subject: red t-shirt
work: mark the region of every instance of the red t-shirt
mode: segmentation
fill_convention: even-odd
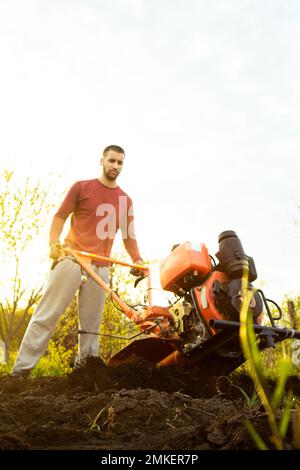
[[[134,221],[132,201],[126,193],[120,187],[112,188],[108,187],[103,184],[97,179],[78,181],[71,187],[55,216],[65,219],[71,214],[71,228],[64,242],[72,248],[85,251],[99,255],[109,257],[111,252],[114,239],[117,231],[121,228],[124,245],[134,263],[141,258],[135,237],[133,221]],[[95,264],[106,265],[109,263],[99,261]]]

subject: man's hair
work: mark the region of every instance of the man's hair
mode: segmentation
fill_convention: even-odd
[[[119,146],[115,145],[110,145],[106,147],[103,151],[103,156],[111,150],[116,152],[119,153],[123,154],[125,157],[125,152],[123,148]]]

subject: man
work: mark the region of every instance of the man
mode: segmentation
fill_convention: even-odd
[[[142,262],[134,232],[132,202],[128,196],[117,184],[117,179],[123,167],[125,152],[120,146],[110,145],[104,149],[101,161],[102,173],[99,179],[95,179],[76,182],[70,189],[53,219],[50,230],[50,257],[54,260],[44,294],[26,330],[12,373],[14,375],[27,376],[45,351],[59,318],[71,301],[78,290],[79,328],[86,331],[98,332],[100,325],[105,299],[105,292],[94,280],[89,277],[83,281],[81,266],[72,257],[63,255],[63,247],[60,242],[60,237],[67,218],[71,215],[71,225],[70,230],[65,240],[65,245],[71,248],[109,257],[117,230],[121,228],[124,245],[134,263],[142,264]],[[91,334],[81,334],[79,338],[79,346],[76,362],[82,361],[86,356],[98,356],[98,336]],[[106,283],[109,279],[109,267],[107,262],[93,261],[92,268]]]

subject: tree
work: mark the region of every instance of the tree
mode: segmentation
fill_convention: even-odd
[[[17,179],[14,171],[4,170],[0,175],[0,249],[3,277],[0,284],[0,336],[4,342],[6,351],[5,358],[8,363],[13,338],[18,334],[30,314],[32,308],[38,301],[41,295],[41,286],[28,286],[21,280],[20,269],[24,252],[29,249],[33,240],[40,233],[47,215],[52,207],[53,192],[51,183],[46,187],[42,186],[41,182],[34,182],[28,177],[22,181]],[[11,274],[8,274],[8,265],[11,269]]]

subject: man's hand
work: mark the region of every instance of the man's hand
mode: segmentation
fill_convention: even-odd
[[[50,258],[56,260],[63,256],[64,252],[63,251],[63,247],[59,241],[55,242],[51,242],[50,245],[50,255],[49,253]]]
[[[138,268],[131,268],[130,272],[133,276],[138,277],[145,277],[146,273],[147,272],[143,270]],[[142,265],[144,264],[143,260],[139,259],[141,260],[139,260],[134,263],[138,265]]]

